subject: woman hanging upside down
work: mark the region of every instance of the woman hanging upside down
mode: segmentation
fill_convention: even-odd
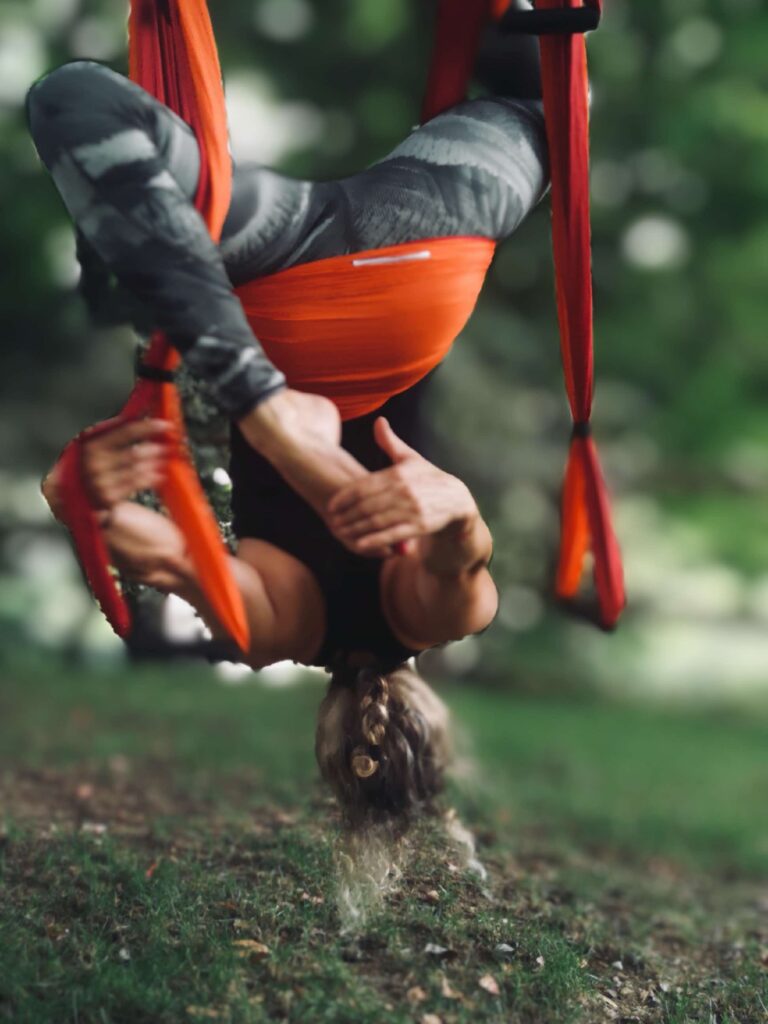
[[[466,486],[419,455],[419,383],[444,355],[445,348],[402,350],[412,344],[406,321],[391,323],[391,344],[370,344],[364,332],[335,331],[332,298],[317,314],[328,333],[304,346],[256,337],[234,288],[268,287],[281,274],[352,254],[370,279],[393,246],[413,245],[402,263],[410,275],[433,256],[429,242],[467,237],[484,271],[494,242],[510,236],[542,195],[547,184],[546,141],[534,39],[491,39],[477,71],[495,95],[462,103],[415,130],[389,156],[357,175],[331,182],[296,181],[257,165],[235,168],[231,207],[217,247],[192,204],[201,163],[196,138],[180,118],[136,85],[98,63],[75,61],[35,83],[27,96],[31,134],[83,239],[123,287],[139,300],[232,420],[233,525],[239,544],[231,565],[245,601],[253,641],[248,660],[257,668],[283,658],[330,668],[334,673],[318,725],[318,761],[352,817],[365,810],[406,813],[430,800],[439,783],[446,750],[444,707],[419,678],[402,667],[415,652],[485,629],[495,614],[498,598],[488,570],[492,539]],[[114,560],[129,576],[189,600],[216,629],[179,532],[169,520],[128,500],[137,490],[158,485],[171,444],[167,423],[142,420],[88,442],[84,470]],[[57,509],[56,473],[43,485],[47,499]],[[405,554],[390,554],[396,543],[406,543]]]

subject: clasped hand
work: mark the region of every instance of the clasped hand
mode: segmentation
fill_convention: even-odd
[[[379,417],[374,426],[375,440],[392,461],[393,466],[358,479],[345,486],[335,494],[328,506],[327,519],[330,528],[345,545],[356,553],[370,555],[380,554],[395,545],[411,542],[418,538],[438,534],[450,527],[467,528],[477,516],[477,508],[469,490],[461,481],[437,468],[398,437],[384,417]]]
[[[477,516],[476,505],[464,483],[436,468],[396,435],[385,418],[380,417],[373,428],[377,442],[392,461],[393,467],[370,474],[340,445],[341,425],[337,408],[327,398],[286,389],[259,405],[238,423],[249,443],[271,461],[284,478],[322,517],[336,537],[354,553],[383,558],[392,553],[393,545],[407,544],[418,537],[438,533],[454,523],[461,529]]]
[[[282,452],[272,460],[290,483],[316,508],[338,540],[355,553],[379,558],[392,553],[395,545],[407,545],[418,538],[438,534],[452,527],[467,528],[477,516],[476,504],[463,482],[438,469],[398,437],[384,417],[377,418],[374,427],[375,440],[392,461],[392,467],[369,474],[339,447],[335,429],[321,441],[323,431],[317,430],[309,450],[316,457],[309,473],[304,459],[286,457]],[[168,460],[178,454],[182,443],[169,422],[147,419],[121,425],[85,444],[83,466],[86,485],[95,508],[107,510],[147,488],[157,488],[164,480]],[[55,473],[50,475],[43,488],[55,513],[57,502]],[[329,450],[339,453],[336,459],[325,460]]]

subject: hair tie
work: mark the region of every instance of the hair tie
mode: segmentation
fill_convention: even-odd
[[[374,775],[379,767],[379,762],[375,760],[369,755],[363,752],[361,748],[356,748],[352,755],[351,762],[352,768],[355,774],[358,778],[365,779]]]

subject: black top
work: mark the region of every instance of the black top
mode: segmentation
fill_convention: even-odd
[[[252,537],[269,542],[297,558],[314,573],[325,599],[327,626],[324,641],[312,664],[330,668],[354,652],[372,653],[383,672],[393,669],[416,653],[397,640],[383,615],[380,592],[381,559],[366,558],[352,553],[335,538],[315,511],[293,491],[267,460],[250,447],[234,424],[232,428],[230,472],[233,486],[232,496],[233,528],[237,538]],[[378,415],[386,415],[398,436],[419,451],[423,446],[421,406],[426,383],[426,379],[408,391],[391,399],[376,412],[344,422],[341,445],[368,469],[373,471],[385,468],[391,463],[373,438],[373,424]]]

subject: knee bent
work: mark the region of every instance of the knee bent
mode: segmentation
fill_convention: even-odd
[[[44,162],[49,163],[48,157],[54,156],[62,142],[78,143],[78,136],[97,121],[102,123],[105,116],[132,120],[134,92],[129,81],[109,68],[94,61],[80,60],[63,65],[50,72],[34,83],[27,93],[26,107],[29,130]]]
[[[90,101],[98,96],[105,80],[115,73],[105,66],[93,61],[85,60],[77,60],[63,65],[49,72],[33,83],[27,94],[27,111],[38,116],[49,116],[83,103],[87,97]]]

